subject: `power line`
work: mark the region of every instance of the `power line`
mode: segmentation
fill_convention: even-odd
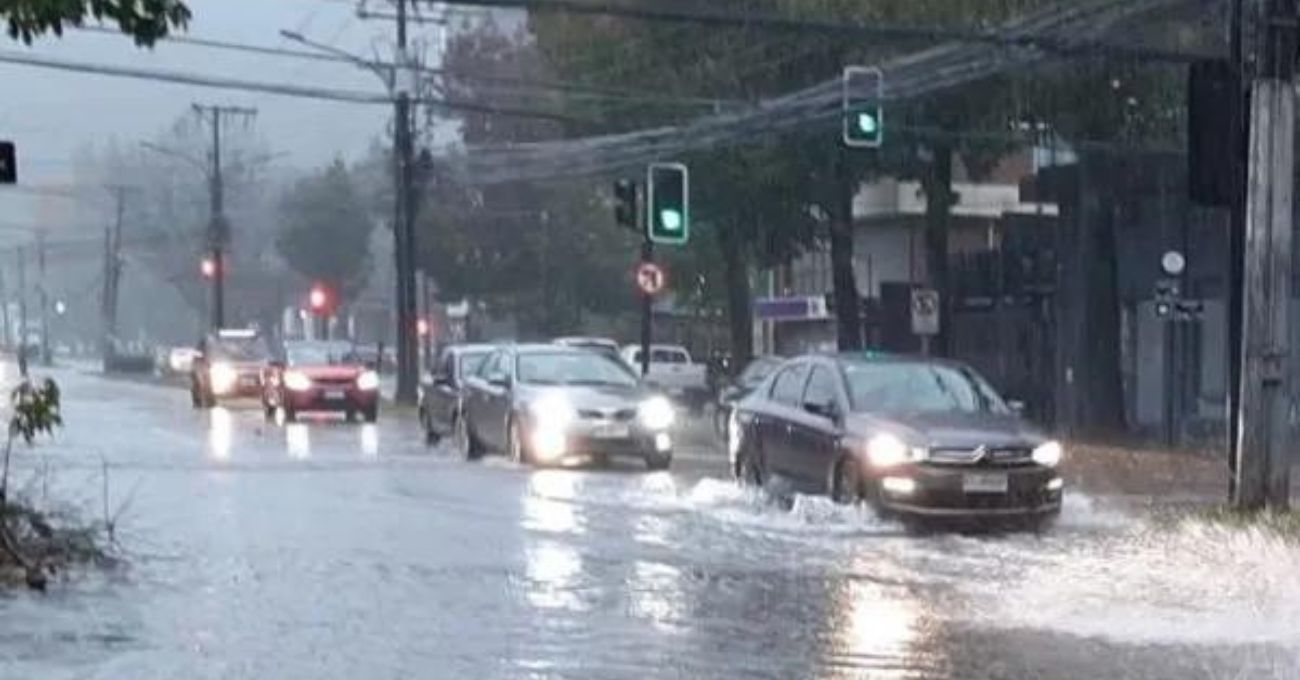
[[[72,72],[164,82],[210,88],[267,93],[293,97],[361,104],[376,104],[391,105],[393,99],[386,94],[275,83],[269,83],[167,70],[112,66],[78,61],[55,59],[25,53],[0,50],[0,63],[4,63]],[[453,110],[462,110],[500,115],[577,122],[589,122],[558,113],[431,98],[418,98],[412,102]]]
[[[741,14],[704,10],[689,10],[665,9],[604,2],[586,2],[582,0],[446,0],[452,4],[570,14],[616,16],[646,21],[695,24],[707,26],[755,28],[772,31],[811,33],[819,35],[843,35],[852,37],[934,42],[953,41],[989,44],[1004,47],[1037,49],[1061,55],[1092,56],[1103,55],[1141,58],[1150,61],[1169,61],[1184,63],[1204,59],[1209,55],[1143,48],[1103,42],[1079,42],[1067,38],[1033,35],[1009,36],[996,31],[917,26],[847,20],[826,20],[798,19],[774,14],[749,12]]]

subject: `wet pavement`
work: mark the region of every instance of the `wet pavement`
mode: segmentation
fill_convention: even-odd
[[[93,519],[118,514],[118,539],[129,566],[67,575],[46,595],[0,594],[0,678],[93,679],[686,678],[1300,678],[1300,547],[1262,533],[1148,518],[1142,492],[1082,475],[1098,492],[1072,490],[1060,525],[1041,535],[979,536],[913,535],[858,510],[800,496],[788,510],[730,483],[721,455],[705,447],[687,448],[670,474],[637,469],[531,471],[494,459],[472,464],[422,444],[411,417],[383,416],[375,427],[320,421],[285,427],[265,424],[256,408],[195,412],[181,390],[63,372],[67,427],[57,441],[20,454],[20,476],[30,497]]]

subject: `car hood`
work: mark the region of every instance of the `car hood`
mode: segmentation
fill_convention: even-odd
[[[291,367],[291,370],[299,372],[310,378],[320,380],[329,380],[354,379],[360,375],[364,369],[355,365],[300,365]]]
[[[974,448],[980,446],[993,448],[1008,447],[1035,446],[1047,440],[1040,430],[1013,415],[954,413],[929,413],[925,414],[853,414],[845,424],[849,432],[866,437],[879,432],[889,432],[897,435],[910,444],[930,448]]]
[[[575,409],[600,411],[625,409],[656,393],[644,386],[623,386],[605,385],[597,386],[575,385],[560,385],[558,386],[528,386],[520,388],[518,395],[521,400],[529,401],[545,394],[559,393],[568,399]]]

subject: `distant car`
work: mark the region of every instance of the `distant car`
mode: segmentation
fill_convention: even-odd
[[[649,372],[644,379],[647,383],[661,389],[674,399],[687,405],[694,411],[700,411],[709,400],[708,369],[706,365],[693,362],[690,353],[682,346],[657,344],[650,346]],[[640,345],[628,345],[621,350],[624,361],[639,375],[642,366]]]
[[[713,416],[715,431],[719,437],[726,437],[726,427],[735,404],[744,398],[765,381],[768,376],[786,360],[782,357],[768,356],[760,356],[754,358],[737,377],[727,383],[719,390]]]
[[[291,341],[285,343],[283,357],[275,362],[269,371],[262,395],[264,412],[269,420],[274,419],[278,411],[283,411],[285,422],[294,422],[302,412],[342,412],[348,420],[355,420],[358,415],[368,422],[375,422],[378,416],[380,379],[376,372],[355,359],[349,344],[311,341]]]
[[[743,484],[760,485],[777,478],[796,491],[827,494],[839,502],[866,502],[883,513],[905,518],[1020,519],[1041,523],[1060,514],[1063,482],[1057,471],[1063,448],[1023,421],[986,381],[969,368],[957,363],[916,358],[845,354],[832,356],[805,356],[787,362],[738,405],[730,429],[732,470]]]
[[[621,354],[619,346],[615,341],[607,338],[591,337],[572,336],[553,339],[553,344],[584,349],[606,355],[616,359],[621,359]]]
[[[623,362],[593,352],[551,344],[501,347],[484,360],[477,373],[465,380],[462,417],[457,420],[456,437],[459,450],[468,458],[477,458],[488,450],[506,451],[515,461],[528,464],[549,465],[624,457],[640,459],[652,470],[666,470],[672,462],[675,410],[667,398],[645,387]]]
[[[226,329],[206,336],[201,342],[191,363],[191,397],[194,408],[212,408],[220,400],[236,398],[257,398],[261,396],[264,370],[268,367],[271,354],[264,339],[254,330]]]
[[[460,413],[462,388],[466,377],[475,373],[483,361],[496,347],[491,345],[454,345],[443,349],[433,370],[422,375],[418,399],[418,415],[427,443],[432,444],[452,434]]]

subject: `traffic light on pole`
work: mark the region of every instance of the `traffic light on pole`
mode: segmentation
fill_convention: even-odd
[[[637,226],[637,190],[636,181],[629,179],[621,179],[616,181],[614,185],[615,211],[616,224],[635,230]]]
[[[648,173],[647,222],[648,237],[652,242],[667,245],[684,245],[689,241],[690,231],[689,206],[689,182],[687,166],[677,163],[657,163],[650,165]]]
[[[309,294],[309,305],[313,313],[319,315],[324,315],[329,313],[333,303],[332,296],[328,288],[324,284],[318,283],[314,284]]]
[[[845,68],[843,75],[843,140],[848,147],[877,148],[883,144],[884,132],[883,101],[883,74],[880,68],[853,66]]]

